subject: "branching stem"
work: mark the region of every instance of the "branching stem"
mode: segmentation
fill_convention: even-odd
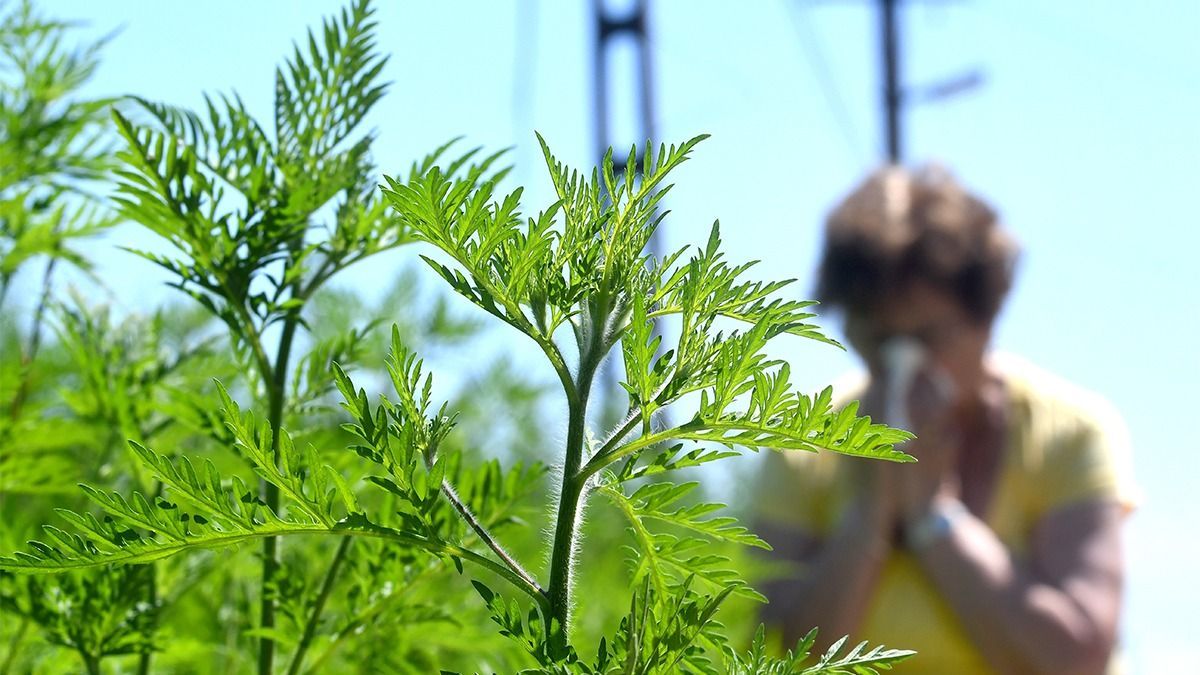
[[[88,675],[101,675],[101,659],[99,656],[88,653],[80,648],[79,653]]]
[[[579,505],[586,482],[579,477],[582,461],[588,397],[598,360],[589,353],[582,355],[579,376],[576,383],[577,398],[569,403],[569,419],[560,497],[552,546],[551,569],[549,592],[549,614],[546,618],[551,653],[557,657],[565,654],[568,646],[573,558],[576,543]]]
[[[642,422],[642,412],[639,408],[629,415],[622,426],[612,432],[596,453],[589,460],[581,472],[585,479],[611,462],[609,455],[617,448],[619,443]]]
[[[637,427],[639,423],[644,423],[648,432],[650,420],[646,419],[645,411],[639,407],[629,414],[622,426],[612,432],[597,451],[589,460],[580,472],[582,477],[585,481],[601,469],[615,461],[622,455],[615,455],[620,448],[619,443]],[[654,398],[656,405],[660,409],[668,405],[680,395],[679,391],[667,399],[663,398],[665,390],[675,376],[667,377],[655,393]],[[677,363],[675,370],[676,374],[679,367]]]
[[[519,562],[499,543],[461,500],[452,485],[447,479],[443,479],[441,488],[444,495],[464,520],[480,538],[512,571],[540,593],[546,594],[534,577],[521,566]]]

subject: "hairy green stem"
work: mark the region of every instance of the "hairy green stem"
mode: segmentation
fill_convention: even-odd
[[[589,460],[582,470],[585,477],[589,477],[602,467],[596,465],[606,465],[611,462],[606,461],[609,454],[617,448],[619,443],[641,423],[643,414],[640,408],[626,417],[622,425],[612,432],[599,449]]]
[[[568,408],[568,428],[559,502],[553,541],[549,590],[549,614],[547,618],[551,653],[557,658],[565,655],[568,646],[573,558],[576,543],[579,505],[586,482],[579,475],[582,462],[588,398],[596,363],[585,357],[582,361],[576,388],[577,397]]]
[[[443,494],[480,540],[516,574],[540,592],[545,593],[534,577],[521,566],[519,562],[499,543],[461,500],[453,486],[448,479],[443,479],[441,487]]]
[[[333,559],[324,578],[320,591],[307,620],[303,634],[287,671],[288,675],[296,675],[300,670],[309,647],[315,634],[319,619],[330,594],[351,540],[350,536],[344,536],[339,544]]]

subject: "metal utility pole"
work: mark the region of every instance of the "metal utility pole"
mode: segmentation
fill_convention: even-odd
[[[883,97],[884,119],[884,136],[886,143],[886,156],[889,163],[898,164],[902,162],[901,130],[901,107],[903,103],[899,79],[899,33],[897,23],[897,8],[898,0],[879,0],[880,43],[884,84]]]
[[[903,111],[908,104],[939,101],[980,85],[983,80],[982,72],[976,67],[944,81],[911,90],[902,84],[900,55],[902,50],[899,8],[902,0],[877,0],[879,31],[879,43],[883,84],[882,100],[883,116],[883,135],[887,161],[897,165],[904,161]]]
[[[626,170],[627,148],[635,147],[634,170],[640,171],[647,141],[656,141],[651,53],[648,26],[648,0],[634,0],[623,10],[615,10],[607,0],[593,0],[595,43],[593,66],[596,154],[597,164],[610,147],[614,148],[613,158],[614,170],[618,176]],[[630,72],[622,74],[625,82],[630,82],[637,98],[635,109],[620,112],[634,116],[634,138],[612,139],[611,117],[616,111],[610,110],[610,97],[614,84],[609,65],[610,57],[622,38],[631,39],[634,49],[634,62]],[[610,367],[602,371],[604,415],[615,421],[624,411],[619,406],[618,368]],[[655,230],[647,245],[652,256],[662,252],[661,231]]]
[[[597,159],[601,159],[609,147],[615,147],[614,162],[616,171],[623,171],[626,158],[623,149],[637,144],[640,161],[645,142],[655,138],[652,68],[647,17],[647,0],[634,0],[629,8],[622,13],[615,12],[605,0],[593,0],[595,35],[595,47],[593,64]],[[638,99],[637,109],[633,111],[637,121],[636,137],[631,139],[615,139],[611,138],[609,96],[613,84],[608,61],[613,47],[622,36],[628,36],[634,43],[636,62],[630,74]]]

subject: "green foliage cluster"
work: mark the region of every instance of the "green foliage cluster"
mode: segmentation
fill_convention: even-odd
[[[173,255],[134,251],[160,267],[201,309],[118,324],[81,300],[56,304],[58,347],[65,358],[61,406],[40,411],[32,423],[75,425],[91,442],[64,442],[66,455],[87,446],[98,469],[85,476],[45,461],[53,449],[24,451],[32,468],[5,485],[5,496],[42,491],[55,497],[61,522],[0,563],[0,608],[20,619],[4,669],[35,624],[48,642],[75,650],[89,672],[103,672],[103,659],[135,653],[140,672],[181,667],[191,650],[208,653],[213,669],[316,672],[340,663],[351,643],[360,667],[399,672],[677,673],[866,673],[888,668],[911,653],[860,646],[810,659],[815,632],[782,659],[768,656],[761,631],[744,653],[718,617],[729,597],[763,600],[743,579],[730,548],[768,545],[702,497],[697,481],[674,482],[675,473],[752,450],[831,452],[909,462],[895,447],[909,436],[832,405],[832,391],[802,394],[790,383],[790,367],[767,351],[783,335],[832,343],[812,323],[811,304],[784,296],[790,282],[754,281],[750,264],[727,263],[716,223],[706,243],[658,258],[646,246],[665,216],[668,177],[704,138],[631,151],[624,172],[616,172],[611,151],[587,174],[564,165],[539,136],[555,197],[545,208],[526,216],[522,188],[505,191],[502,155],[444,145],[376,189],[365,118],[384,93],[372,8],[359,0],[310,34],[277,71],[273,125],[255,120],[236,95],[208,99],[201,114],[135,98],[113,116],[120,141],[115,212],[173,245]],[[477,322],[449,319],[443,302],[421,322],[409,306],[393,307],[390,340],[379,346],[378,315],[356,324],[328,283],[339,272],[369,256],[411,243],[422,246],[424,262],[454,293],[535,344],[567,404],[560,447],[547,451],[549,419],[517,429],[515,449],[499,449],[498,403],[517,420],[544,417],[540,390],[503,368],[488,371],[498,402],[479,386],[453,403],[440,399],[415,348],[470,339]],[[577,591],[584,514],[602,503],[623,536],[628,576],[615,582],[629,608],[596,637],[578,629],[588,605]],[[620,369],[626,410],[611,428],[598,428],[589,411],[601,367]],[[171,627],[183,617],[201,617],[191,633],[226,634],[223,643],[192,642]],[[84,501],[47,487],[71,474],[82,481]],[[40,57],[67,93],[74,88],[57,57]],[[259,546],[257,571],[243,557],[199,553],[245,548]],[[69,142],[71,165],[92,167],[88,147]],[[551,511],[545,538],[526,519],[540,509]],[[391,392],[372,396],[358,381],[385,378]],[[21,250],[22,229],[3,231],[8,252]],[[31,171],[25,199],[48,184]],[[450,624],[463,641],[428,628]],[[0,461],[16,456],[6,436]],[[89,231],[52,226],[61,236]],[[11,21],[31,21],[27,5]]]
[[[717,224],[706,245],[688,258],[684,248],[660,260],[646,251],[651,234],[664,216],[658,213],[667,174],[684,161],[702,137],[677,146],[646,147],[639,170],[632,151],[623,176],[614,173],[611,152],[589,177],[562,165],[541,142],[558,200],[535,216],[520,216],[520,189],[499,196],[496,181],[486,178],[495,156],[471,164],[472,155],[403,182],[389,177],[384,193],[417,238],[435,246],[451,263],[426,256],[425,260],[459,294],[532,340],[542,351],[560,381],[568,411],[547,589],[514,581],[540,612],[540,623],[500,604],[490,589],[483,593],[505,632],[522,637],[543,668],[601,672],[618,663],[634,672],[720,672],[709,657],[724,646],[714,623],[714,612],[724,598],[735,591],[752,594],[722,556],[704,552],[714,539],[765,547],[763,542],[725,518],[708,516],[721,505],[678,503],[695,485],[666,483],[660,474],[728,457],[738,448],[827,451],[902,461],[909,459],[892,448],[907,435],[857,417],[854,406],[834,411],[829,389],[814,397],[798,393],[789,385],[789,366],[766,355],[769,340],[787,334],[827,341],[809,322],[808,304],[777,297],[787,283],[757,283],[744,278],[751,265],[729,266],[722,258]],[[573,560],[578,544],[578,522],[593,490],[610,498],[628,518],[633,535],[634,583],[645,582],[618,634],[599,648],[596,664],[585,665],[571,644]],[[623,356],[628,409],[622,422],[588,440],[587,407],[597,370],[618,347]],[[662,352],[662,321],[676,318],[681,326],[674,347]],[[679,425],[657,425],[655,414],[671,406],[687,411]],[[743,323],[745,329],[715,330],[720,319]],[[658,481],[637,486],[633,481],[653,475]],[[511,568],[525,582],[520,566]]]
[[[89,182],[104,179],[111,167],[110,146],[103,132],[112,100],[76,100],[69,96],[93,75],[104,40],[72,50],[65,42],[70,25],[41,17],[26,0],[0,18],[0,51],[4,66],[0,71],[0,226],[0,301],[2,305],[18,270],[36,257],[46,256],[86,268],[87,260],[69,244],[112,224],[86,199],[72,201],[63,197],[84,192]]]

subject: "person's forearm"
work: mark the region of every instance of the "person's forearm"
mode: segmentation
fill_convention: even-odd
[[[1000,673],[1103,673],[1112,641],[1065,592],[1035,579],[1030,571],[1015,563],[1006,548],[987,525],[968,514],[962,514],[948,534],[919,551],[917,555],[928,576],[960,617],[972,639],[992,666]]]
[[[847,514],[830,538],[824,541],[820,552],[812,558],[800,577],[776,581],[763,587],[770,603],[764,610],[764,618],[783,628],[786,644],[790,644],[806,634],[814,625],[820,629],[818,645],[826,646],[844,635],[854,633],[860,626],[875,588],[883,564],[891,545],[879,532],[882,528],[872,524],[864,511],[856,509]]]

